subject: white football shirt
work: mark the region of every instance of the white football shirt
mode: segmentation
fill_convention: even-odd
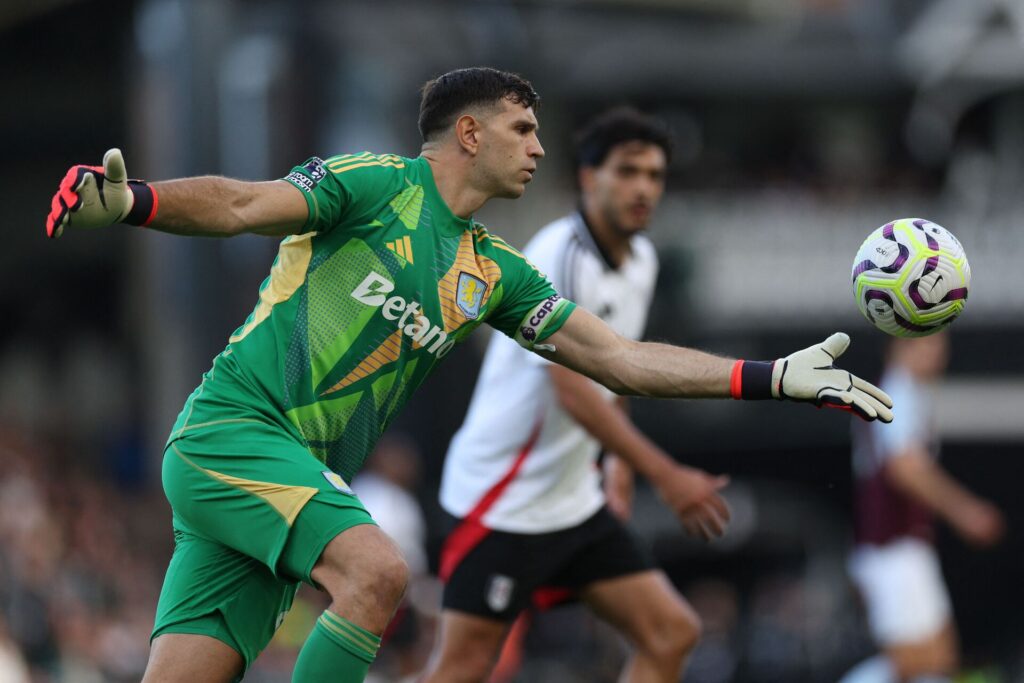
[[[595,513],[605,503],[596,462],[601,445],[561,407],[549,378],[549,362],[502,335],[492,335],[465,421],[452,440],[447,454],[440,490],[441,507],[456,517],[476,516],[486,528],[515,533],[542,533],[577,526]],[[618,269],[612,267],[597,245],[581,215],[575,212],[540,229],[523,252],[551,281],[559,293],[603,319],[620,334],[636,340],[643,334],[657,276],[658,264],[654,247],[644,235],[631,238],[631,253]],[[595,384],[609,402],[615,394]]]

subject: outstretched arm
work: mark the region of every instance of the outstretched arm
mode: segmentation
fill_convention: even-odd
[[[648,342],[637,342],[619,335],[600,319],[582,308],[577,307],[559,330],[546,340],[543,346],[553,346],[555,350],[538,350],[545,357],[591,378],[618,394],[654,397],[728,398],[730,373],[735,361],[688,348]]]
[[[891,398],[877,387],[832,364],[848,347],[849,337],[837,332],[821,343],[772,362],[737,361],[682,347],[629,340],[617,334],[601,320],[581,308],[576,308],[558,331],[534,349],[551,360],[590,377],[617,393],[666,398],[771,398],[810,402],[816,405],[846,409],[867,420],[893,421]]]
[[[887,460],[884,472],[888,481],[901,491],[925,506],[949,523],[965,541],[980,547],[990,546],[1001,538],[1005,529],[1005,522],[1001,513],[992,503],[977,496],[963,486],[947,473],[944,468],[933,459],[921,444],[911,444],[901,452]]]
[[[715,477],[703,471],[681,465],[675,461],[637,428],[623,410],[606,400],[590,380],[568,369],[558,366],[548,368],[557,398],[564,409],[606,449],[625,461],[649,480],[664,502],[679,518],[689,534],[707,539],[722,535],[730,517],[729,508],[717,492],[728,484],[728,477],[722,476]]]
[[[158,210],[148,227],[172,234],[215,237],[227,237],[247,233],[275,236],[282,236],[299,232],[308,218],[308,209],[300,191],[286,181],[246,182],[223,177],[207,176],[153,183],[152,187],[159,200]]]
[[[309,212],[300,191],[284,181],[248,182],[212,176],[148,183],[128,179],[120,149],[111,149],[105,154],[102,166],[73,166],[66,174],[53,198],[46,226],[48,237],[59,237],[66,227],[94,228],[105,227],[122,222],[145,226],[173,234],[224,237],[247,233],[281,236],[298,232],[306,222]]]

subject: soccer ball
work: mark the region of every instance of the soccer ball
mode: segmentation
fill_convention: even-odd
[[[952,233],[937,224],[918,218],[905,218],[890,222],[872,232],[862,244],[853,263],[852,277],[854,293],[859,310],[875,326],[888,334],[901,337],[917,337],[929,335],[946,327],[963,311],[968,294],[972,274],[962,246]]]

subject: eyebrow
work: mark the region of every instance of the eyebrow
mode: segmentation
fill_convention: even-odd
[[[517,128],[524,126],[530,129],[535,131],[539,130],[540,126],[536,120],[532,120],[524,118],[519,118],[512,122],[512,127]]]

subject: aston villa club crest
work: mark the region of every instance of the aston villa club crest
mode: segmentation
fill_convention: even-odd
[[[350,495],[354,495],[352,490],[340,475],[332,471],[323,471],[322,473],[326,480],[335,488],[341,492]]]
[[[479,315],[484,294],[487,286],[485,282],[479,278],[465,272],[460,272],[457,285],[456,302],[459,308],[467,318],[471,320],[476,319]]]

